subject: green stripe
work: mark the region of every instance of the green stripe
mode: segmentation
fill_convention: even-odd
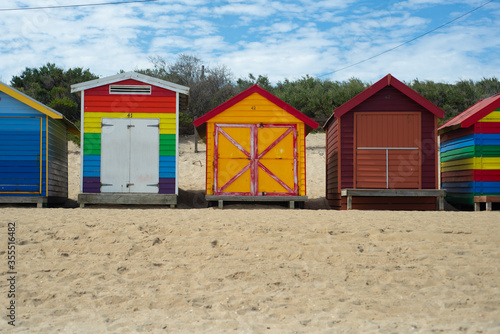
[[[490,194],[470,193],[447,193],[445,197],[445,200],[450,203],[455,204],[466,204],[470,205],[474,204],[474,196],[500,196],[500,194]]]
[[[91,133],[84,133],[84,155],[101,155],[101,134]],[[176,156],[176,134],[160,134],[160,142],[159,144],[160,156]]]
[[[441,162],[443,162],[462,159],[475,157],[474,156],[474,150],[475,146],[467,146],[467,147],[450,150],[446,152],[441,153]]]
[[[479,154],[475,156],[478,157],[476,156],[488,157],[499,157],[500,155],[500,145],[484,145],[480,146],[477,146],[477,151]]]
[[[441,153],[441,162],[444,162],[456,160],[477,157],[498,157],[500,150],[500,145],[473,145],[475,146],[470,146],[462,148],[456,149]]]
[[[101,134],[97,133],[84,133],[84,154],[87,155],[100,155],[101,153]]]
[[[160,134],[160,156],[175,156],[176,154],[176,135],[174,134]]]

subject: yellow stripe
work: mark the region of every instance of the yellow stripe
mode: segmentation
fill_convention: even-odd
[[[485,170],[493,170],[500,169],[500,157],[475,157],[473,158],[463,159],[441,163],[441,172],[457,171],[464,170],[476,169]]]
[[[1,91],[27,105],[33,108],[54,119],[62,119],[63,117],[62,116],[55,113],[42,104],[31,99],[21,94],[15,90],[11,88],[0,83],[0,91]]]
[[[492,112],[480,120],[478,121],[481,122],[500,122],[500,111],[494,111]]]
[[[143,118],[152,119],[160,119],[160,134],[176,134],[176,114],[172,113],[131,113],[133,114],[125,113],[93,113],[84,113],[84,133],[101,133],[101,118],[130,118],[130,114],[132,117],[131,118],[145,119]]]

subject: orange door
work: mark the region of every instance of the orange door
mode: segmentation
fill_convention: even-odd
[[[355,150],[354,154],[355,172],[355,188],[366,188],[407,189],[421,189],[420,167],[421,163],[421,147],[420,140],[421,136],[420,113],[415,112],[401,113],[384,113],[375,112],[371,113],[356,113],[355,118]]]
[[[297,130],[296,125],[246,124],[215,124],[215,166],[214,195],[264,196],[289,196],[298,194],[297,177]]]

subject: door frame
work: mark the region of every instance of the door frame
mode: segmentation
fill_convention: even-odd
[[[297,124],[220,124],[216,123],[214,126],[214,185],[214,195],[251,196],[298,196],[298,173],[297,169],[298,165],[297,140]],[[260,161],[266,154],[286,137],[290,134],[292,132],[293,140],[293,180],[294,184],[293,189],[287,185],[266,167]],[[218,182],[219,166],[218,156],[219,144],[219,135],[223,136],[228,140],[249,159],[249,163],[237,173],[227,182],[219,188]],[[289,128],[259,154],[258,149],[258,128]],[[258,186],[258,176],[259,168],[269,175],[273,179],[285,189],[289,191],[288,193],[264,193],[259,191]],[[221,128],[227,127],[238,128],[250,128],[250,152],[247,151]],[[250,192],[224,192],[225,189],[250,168]]]
[[[357,157],[358,149],[371,150],[385,150],[386,154],[386,188],[381,189],[389,189],[389,152],[393,150],[418,150],[418,160],[417,165],[419,170],[418,173],[418,189],[422,189],[422,149],[421,145],[422,131],[421,117],[418,117],[419,121],[418,127],[419,131],[419,141],[416,147],[396,147],[392,146],[380,147],[358,147],[357,142],[357,120],[358,116],[373,115],[406,115],[421,116],[421,112],[409,111],[396,111],[392,112],[383,111],[379,112],[357,112],[354,114],[353,127],[353,189],[357,189]]]
[[[155,118],[101,118],[101,127],[124,125],[119,123],[126,123],[128,131],[123,133],[121,142],[105,149],[105,144],[107,144],[109,139],[113,142],[117,138],[106,137],[106,141],[101,130],[101,193],[123,193],[140,194],[138,193],[152,194],[159,193],[159,128],[160,120]],[[144,125],[147,127],[154,127],[158,129],[155,135],[156,144],[157,148],[155,164],[157,178],[154,180],[154,184],[141,183],[137,185],[133,183],[137,175],[132,175],[132,169],[134,165],[138,165],[135,162],[136,155],[133,153],[138,151],[133,149],[135,141],[134,138],[133,129],[141,123],[148,123],[156,123]],[[116,148],[117,144],[127,152],[122,152],[124,159],[127,163],[119,166],[119,168],[129,168],[122,174],[119,182],[126,181],[126,188],[122,187],[122,191],[112,190],[103,191],[103,187],[117,186],[112,184],[105,184],[109,179],[102,179],[106,172],[116,175],[116,166],[114,166],[114,160],[109,167],[105,164],[109,161],[107,152],[110,149]],[[156,192],[134,191],[134,187],[142,187],[147,186],[156,187]]]
[[[38,191],[0,191],[0,194],[42,194],[43,190],[43,181],[42,183],[43,175],[43,162],[44,158],[43,149],[43,139],[44,133],[43,124],[44,118],[36,116],[1,116],[0,118],[31,119],[39,119],[40,123],[39,142],[39,151],[38,158],[39,166],[38,170],[39,172],[39,176]],[[46,179],[48,180],[48,165],[48,161],[46,161]],[[48,182],[46,180],[46,187],[48,190]],[[47,138],[46,142],[46,146],[48,146],[48,138]],[[48,121],[45,126],[48,127]],[[47,116],[45,119],[47,120]]]

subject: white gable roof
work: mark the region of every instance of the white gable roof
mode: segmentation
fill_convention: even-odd
[[[129,79],[133,79],[139,81],[166,89],[181,93],[182,94],[189,95],[189,87],[184,86],[180,85],[156,78],[141,74],[136,72],[130,71],[131,72],[120,73],[116,75],[110,76],[89,81],[73,85],[71,85],[71,93],[78,92],[97,87]]]

